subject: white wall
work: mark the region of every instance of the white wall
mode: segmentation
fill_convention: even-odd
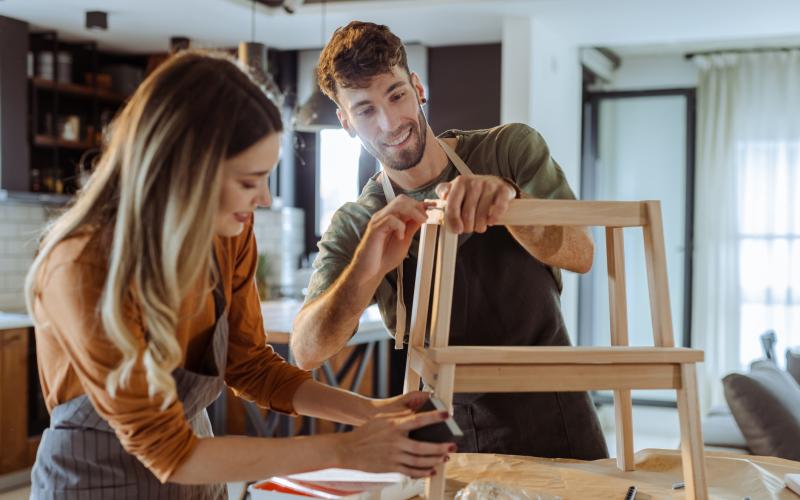
[[[532,24],[529,17],[521,18],[506,18],[503,22],[503,35],[501,47],[501,123],[510,123],[514,122],[525,123],[530,123],[530,100],[532,72],[531,56],[532,48]]]
[[[501,102],[501,123],[519,122],[526,123],[540,132],[550,147],[551,154],[563,169],[570,185],[576,194],[580,193],[581,106],[582,73],[579,61],[578,47],[542,21],[531,18],[509,18],[504,20],[503,27]],[[578,276],[564,271],[564,290],[562,296],[562,309],[568,330],[574,341],[577,331]]]

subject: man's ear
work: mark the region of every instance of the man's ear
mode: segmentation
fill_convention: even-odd
[[[416,72],[411,72],[411,84],[414,88],[418,96],[418,100],[422,103],[427,102],[426,95],[426,91],[419,77]]]
[[[343,129],[349,134],[351,138],[355,138],[356,134],[349,122],[349,121],[345,115],[341,110],[341,109],[337,107],[336,112],[337,117]]]

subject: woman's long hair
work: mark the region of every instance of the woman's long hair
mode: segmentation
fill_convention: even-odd
[[[44,232],[39,252],[26,276],[26,303],[33,318],[38,274],[56,244],[86,229],[107,232],[111,241],[107,249],[107,273],[97,312],[105,332],[121,353],[120,365],[108,375],[107,390],[114,396],[118,387],[125,387],[138,359],[142,354],[150,395],[163,394],[163,408],[175,400],[175,385],[171,373],[183,357],[175,334],[180,306],[190,288],[213,272],[212,254],[215,218],[221,193],[222,163],[272,133],[283,131],[280,112],[253,79],[233,60],[221,54],[187,51],[168,60],[143,82],[110,127],[110,139],[100,157],[93,175],[72,206]],[[131,303],[139,307],[147,336],[142,340],[129,329]]]

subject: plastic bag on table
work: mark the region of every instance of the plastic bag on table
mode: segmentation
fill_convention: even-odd
[[[456,493],[454,500],[561,500],[560,497],[548,495],[541,495],[534,493],[529,493],[522,489],[493,482],[477,480],[470,483]]]

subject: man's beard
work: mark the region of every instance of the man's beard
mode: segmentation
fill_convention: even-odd
[[[416,142],[416,147],[403,150],[394,155],[387,155],[380,145],[378,150],[372,145],[364,144],[365,148],[386,168],[399,171],[407,170],[412,168],[419,164],[424,154],[426,143],[427,123],[425,117],[420,107],[417,123],[412,124],[409,139],[412,144]]]

